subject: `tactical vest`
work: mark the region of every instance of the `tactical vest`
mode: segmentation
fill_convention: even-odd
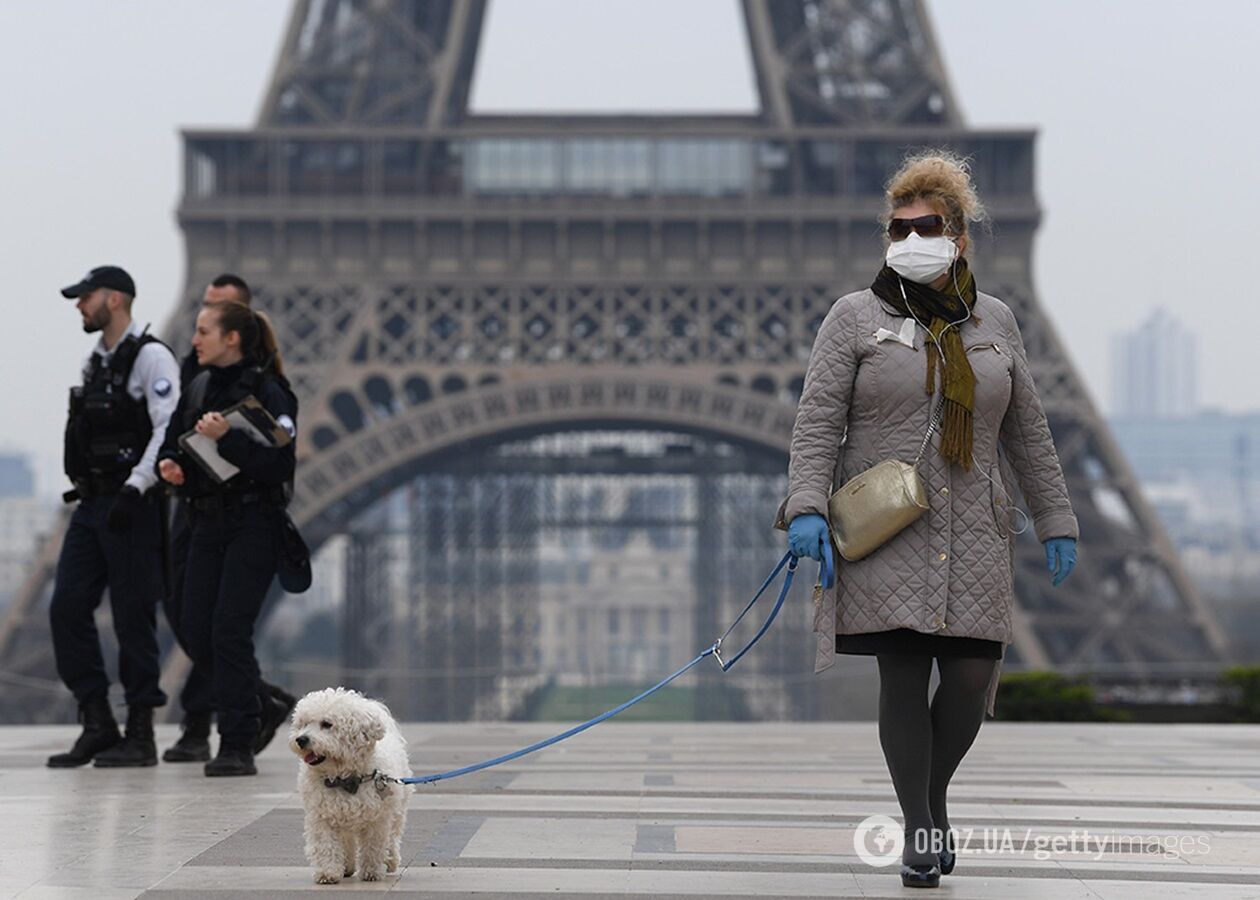
[[[64,470],[83,496],[117,493],[142,456],[152,435],[152,425],[145,400],[132,397],[126,388],[141,347],[149,343],[161,343],[157,338],[144,334],[139,336],[129,335],[119,343],[107,361],[99,354],[93,352],[84,384],[70,389],[68,420],[65,433]]]

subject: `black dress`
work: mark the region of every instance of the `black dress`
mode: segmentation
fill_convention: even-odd
[[[881,653],[905,653],[921,655],[1001,659],[1003,655],[1003,645],[1000,641],[970,637],[923,633],[905,627],[890,630],[868,633],[836,635],[836,652],[859,655],[873,655]]]

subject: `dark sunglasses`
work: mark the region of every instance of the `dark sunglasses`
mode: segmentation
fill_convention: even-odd
[[[945,221],[941,215],[933,214],[910,218],[892,218],[888,224],[887,233],[892,241],[900,241],[906,239],[913,230],[922,237],[935,237],[943,235],[945,231]]]

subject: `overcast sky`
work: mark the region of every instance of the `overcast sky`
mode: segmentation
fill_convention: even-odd
[[[1157,0],[928,0],[947,69],[969,125],[1038,128],[1038,194],[1045,216],[1035,247],[1036,288],[1098,403],[1107,405],[1109,335],[1136,325],[1162,303],[1196,331],[1201,342],[1203,403],[1231,410],[1260,409],[1255,373],[1256,273],[1250,265],[1260,254],[1247,227],[1260,205],[1256,85],[1260,82],[1260,2],[1209,0],[1194,4]],[[0,55],[0,239],[11,328],[0,357],[0,449],[35,452],[41,493],[62,490],[59,453],[67,387],[91,341],[57,290],[101,262],[127,266],[138,284],[137,316],[161,328],[183,284],[183,243],[172,214],[179,198],[179,127],[247,127],[255,120],[290,6],[281,0],[5,0],[0,9],[6,51]],[[755,102],[737,0],[492,0],[474,90],[474,109],[502,111],[540,109],[746,110]]]

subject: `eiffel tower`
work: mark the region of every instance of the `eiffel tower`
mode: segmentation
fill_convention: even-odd
[[[771,524],[813,335],[835,297],[866,284],[882,258],[876,223],[884,182],[907,151],[942,145],[971,156],[974,177],[993,217],[992,232],[975,235],[974,266],[980,283],[1016,311],[1081,524],[1079,571],[1062,588],[1050,590],[1043,555],[1032,535],[1018,538],[1016,639],[1005,666],[1138,675],[1211,667],[1225,656],[1225,640],[1185,574],[1035,293],[1031,274],[1032,241],[1041,215],[1034,191],[1035,135],[1031,130],[973,128],[963,124],[922,0],[741,0],[760,102],[755,115],[476,115],[468,108],[486,0],[297,0],[256,128],[184,132],[184,192],[178,216],[187,244],[187,287],[164,335],[176,345],[188,337],[202,286],[221,270],[243,272],[276,325],[301,400],[303,436],[292,512],[313,547],[348,533],[346,656],[368,667],[389,642],[379,536],[362,517],[380,498],[409,485],[415,659],[430,681],[411,684],[436,699],[416,716],[463,718],[509,710],[485,704],[515,685],[522,697],[531,682],[531,648],[537,647],[538,541],[548,479],[573,471],[614,476],[675,472],[690,480],[690,519],[705,523],[704,545],[694,550],[697,642],[712,635],[781,548]],[[66,702],[35,688],[53,676],[45,615],[59,535],[33,563],[29,581],[0,624],[0,670],[31,718],[67,716]],[[805,673],[812,655],[804,602],[800,599],[751,669],[762,682]],[[547,445],[546,436],[623,431],[650,445],[652,434],[674,435],[681,452],[653,456],[583,452],[581,441]],[[807,677],[760,698],[753,711],[765,716],[816,716]]]

